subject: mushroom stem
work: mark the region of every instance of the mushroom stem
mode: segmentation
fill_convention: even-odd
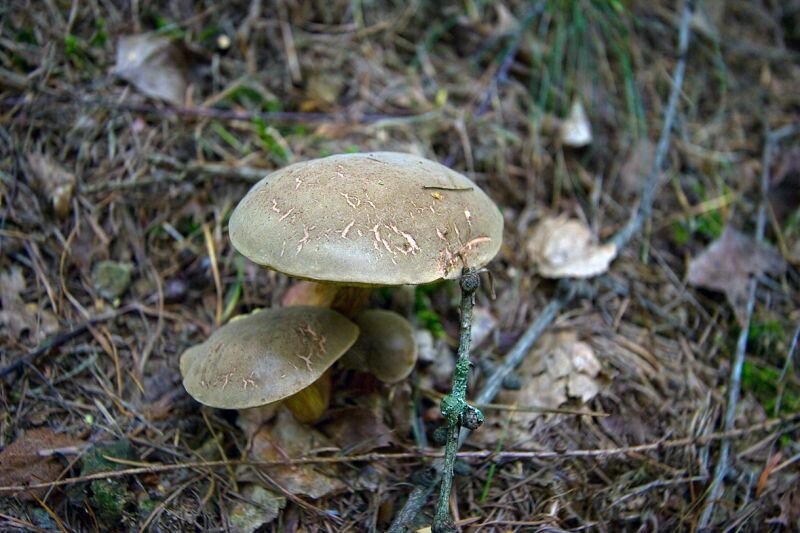
[[[329,369],[318,379],[310,385],[284,400],[285,404],[299,422],[312,424],[320,420],[328,408],[330,402],[332,385],[331,371]]]
[[[336,293],[332,303],[331,308],[351,319],[361,311],[367,307],[372,290],[372,287],[342,286]]]
[[[480,279],[475,268],[464,268],[460,282],[462,292],[460,308],[461,312],[458,354],[458,360],[455,367],[451,394],[444,397],[441,406],[441,411],[447,422],[447,434],[444,463],[442,468],[440,493],[432,528],[433,533],[442,533],[456,531],[449,512],[449,500],[461,426],[476,429],[483,421],[483,416],[480,411],[466,402],[466,391],[471,363],[469,357],[474,296],[480,285]]]
[[[288,307],[293,306],[306,305],[325,307],[330,307],[349,318],[353,317],[367,307],[372,290],[371,287],[350,286],[338,284],[306,280],[301,280],[291,286],[289,290],[283,298],[282,305]]]

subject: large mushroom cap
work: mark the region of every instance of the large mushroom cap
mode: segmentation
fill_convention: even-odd
[[[413,155],[389,152],[375,152],[332,156],[294,164],[272,173],[256,184],[237,206],[230,220],[229,231],[234,247],[255,262],[296,277],[355,285],[386,285],[419,284],[458,277],[463,266],[480,267],[492,259],[499,249],[502,237],[503,219],[496,205],[472,181],[440,164]]]
[[[261,310],[228,323],[215,332],[203,343],[189,349],[181,356],[180,367],[185,388],[199,402],[214,407],[232,409],[240,409],[258,406],[284,399],[313,383],[354,343],[358,334],[358,327],[340,314],[329,309],[317,307],[292,307]]]
[[[344,366],[371,373],[384,383],[396,383],[406,378],[414,369],[417,359],[417,346],[412,326],[403,316],[391,311],[378,309],[364,311],[358,314],[354,319],[360,330],[359,338],[341,360]]]

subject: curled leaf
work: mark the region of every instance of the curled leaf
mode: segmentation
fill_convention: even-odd
[[[155,33],[147,33],[122,37],[118,43],[114,73],[132,84],[144,94],[179,106],[184,104],[188,83],[185,57],[179,48],[168,38]]]
[[[540,275],[549,278],[584,278],[598,275],[607,271],[610,263],[616,256],[616,247],[613,243],[601,245],[596,242],[589,228],[578,220],[561,217],[548,217],[539,222],[527,244],[527,250],[531,259],[535,264]]]
[[[247,484],[241,491],[243,500],[236,502],[231,508],[229,513],[231,530],[236,533],[251,533],[276,519],[280,511],[286,504],[286,499],[256,484]]]

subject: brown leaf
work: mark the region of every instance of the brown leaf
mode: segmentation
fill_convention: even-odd
[[[596,379],[601,370],[601,366],[590,345],[578,340],[576,332],[567,331],[556,334],[544,334],[537,346],[526,358],[518,370],[522,386],[519,391],[501,391],[497,399],[497,403],[525,408],[535,407],[549,409],[557,408],[566,403],[570,397],[579,398],[583,403],[591,400],[600,390],[600,382]],[[508,430],[509,442],[516,446],[530,446],[530,427],[542,416],[541,412],[520,411],[513,414]],[[503,425],[501,421],[492,418],[496,416],[505,417],[508,413],[489,413],[487,420],[487,430],[482,437],[479,431],[475,436],[488,443],[497,439]]]
[[[745,321],[749,282],[752,277],[759,277],[767,274],[777,276],[783,274],[786,268],[786,263],[780,255],[767,245],[760,243],[730,227],[726,227],[721,237],[715,241],[698,256],[690,261],[687,277],[688,284],[715,291],[724,292],[735,313],[739,323],[743,325]]]
[[[244,433],[248,438],[252,437],[263,425],[273,419],[280,406],[280,402],[273,402],[262,406],[238,410],[238,415],[236,424]]]
[[[330,441],[318,431],[296,421],[286,409],[281,409],[272,423],[264,426],[254,435],[250,449],[250,455],[254,460],[267,461],[284,461],[305,456],[313,450],[331,446]],[[315,499],[321,498],[327,495],[345,490],[346,485],[337,478],[318,471],[312,464],[287,464],[263,467],[264,472],[290,494],[303,494]]]
[[[584,278],[598,275],[607,271],[610,263],[616,256],[616,246],[612,244],[597,244],[589,228],[580,221],[560,216],[558,217],[546,217],[538,223],[527,244],[527,250],[530,258],[535,264],[540,275],[549,278]]]
[[[229,510],[229,514],[231,530],[235,533],[251,533],[276,519],[280,511],[286,504],[286,499],[258,485],[248,484],[241,488],[242,500],[235,502]]]
[[[69,214],[72,196],[76,181],[75,175],[67,171],[49,157],[39,154],[28,154],[28,160],[34,183],[39,189],[51,202],[55,214],[60,218],[64,218]]]
[[[48,428],[29,429],[0,453],[0,486],[23,485],[48,482],[56,480],[63,470],[62,465],[53,455],[58,449],[73,448],[84,444],[84,442],[64,434],[57,433]],[[47,488],[25,490],[15,496],[25,499],[41,498],[45,493]],[[9,495],[5,491],[0,491],[0,496]]]
[[[147,33],[119,38],[114,73],[131,83],[144,94],[180,106],[184,104],[188,84],[187,75],[186,60],[181,50],[168,38],[155,33]]]
[[[350,407],[331,411],[332,420],[324,424],[321,429],[328,436],[346,453],[365,453],[373,450],[391,445],[394,440],[393,432],[384,422],[383,417],[379,411],[364,407]]]

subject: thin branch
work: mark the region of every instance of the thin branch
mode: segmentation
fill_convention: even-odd
[[[348,456],[310,457],[272,461],[226,460],[203,461],[169,464],[140,462],[106,456],[110,462],[128,466],[129,468],[67,478],[46,482],[0,486],[0,494],[14,493],[29,490],[62,486],[97,480],[190,469],[207,469],[242,465],[260,467],[295,465],[370,462],[382,462],[402,460],[417,460],[421,458],[442,458],[443,454],[438,450],[420,450],[412,452],[388,453],[371,453]],[[719,440],[740,438],[755,433],[772,431],[783,425],[782,432],[795,431],[800,420],[800,412],[788,417],[772,419],[743,428],[733,430],[617,448],[556,451],[496,451],[458,452],[458,458],[476,460],[519,460],[573,458],[601,458],[692,446],[702,446]],[[45,457],[53,455],[57,450],[41,450],[39,455]],[[419,482],[423,485],[431,483],[431,477]],[[75,449],[74,453],[80,453],[80,449]]]
[[[737,408],[741,387],[742,372],[746,353],[750,325],[755,305],[757,286],[757,278],[753,276],[748,286],[748,296],[744,324],[739,335],[729,377],[727,406],[724,416],[724,430],[728,431],[734,429]],[[771,161],[775,147],[781,140],[800,132],[800,124],[795,124],[767,133],[763,153],[760,189],[760,199],[755,238],[758,243],[763,241],[765,232]],[[716,504],[720,497],[724,488],[724,479],[728,471],[731,446],[731,439],[722,439],[720,450],[712,483],[709,489],[705,507],[698,522],[698,529],[707,528],[713,516]]]
[[[467,405],[466,400],[467,385],[472,365],[469,356],[471,340],[472,318],[476,292],[480,286],[480,277],[474,268],[465,268],[462,273],[460,284],[462,293],[460,309],[461,309],[458,357],[453,377],[452,393],[441,400],[442,412],[448,423],[444,463],[441,469],[441,478],[440,493],[432,528],[433,533],[443,533],[455,529],[449,510],[449,505],[456,454],[460,446],[459,438],[462,426],[477,427],[483,420],[483,415],[476,409]],[[473,422],[464,421],[470,415],[474,418]]]

